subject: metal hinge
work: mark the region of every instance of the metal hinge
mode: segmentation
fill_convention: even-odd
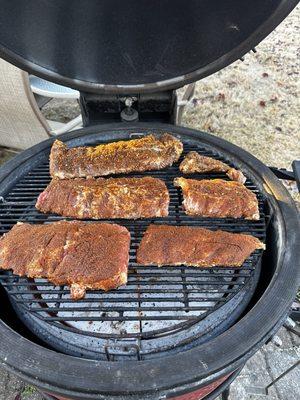
[[[177,103],[177,96],[175,91],[172,90],[155,93],[130,95],[130,96],[107,94],[80,93],[80,104],[83,123],[83,126],[89,126],[103,123],[118,122],[137,122],[135,121],[148,122],[175,123]]]
[[[124,340],[125,341],[118,339],[109,339],[104,347],[106,355],[108,361],[113,361],[119,357],[120,356],[124,357],[125,356],[139,360],[141,360],[140,343],[141,342],[137,339],[131,339],[133,340],[128,339]]]

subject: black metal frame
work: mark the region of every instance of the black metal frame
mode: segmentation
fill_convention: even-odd
[[[281,326],[287,314],[299,283],[300,273],[299,263],[300,257],[299,239],[300,225],[295,205],[287,191],[269,169],[250,154],[226,141],[208,134],[186,128],[154,124],[137,124],[130,126],[111,124],[106,126],[88,128],[71,132],[62,136],[63,141],[75,139],[77,144],[87,142],[87,135],[93,136],[93,131],[102,132],[104,140],[106,134],[117,139],[126,133],[152,131],[160,133],[167,131],[179,136],[199,141],[205,145],[212,145],[222,153],[226,154],[237,166],[245,167],[250,175],[265,193],[268,203],[274,212],[268,237],[270,251],[264,267],[270,271],[271,280],[268,286],[260,288],[259,297],[254,307],[247,312],[232,328],[205,344],[169,357],[162,358],[159,363],[155,360],[126,363],[126,367],[120,362],[111,363],[80,359],[54,352],[25,339],[0,321],[0,358],[7,368],[29,382],[47,391],[75,399],[124,399],[129,392],[131,399],[151,398],[156,399],[167,393],[176,395],[177,388],[188,388],[191,392],[195,387],[204,386],[218,377],[226,375],[240,366]],[[22,175],[40,163],[39,152],[51,145],[54,139],[50,139],[24,152],[5,165],[0,173],[1,193],[5,193],[22,170]]]

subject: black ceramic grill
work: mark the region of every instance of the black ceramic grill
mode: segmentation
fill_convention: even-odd
[[[128,392],[136,398],[154,382],[162,389],[149,398],[160,398],[173,390],[162,388],[166,386],[182,387],[193,375],[193,384],[198,381],[201,388],[217,376],[219,385],[222,379],[241,365],[241,351],[246,359],[266,339],[260,325],[269,325],[269,332],[275,329],[274,324],[283,313],[282,295],[291,291],[294,273],[288,275],[289,279],[273,279],[274,268],[287,276],[280,268],[294,268],[294,263],[284,263],[282,257],[291,257],[291,247],[283,245],[291,234],[290,243],[296,240],[292,234],[295,230],[286,230],[281,215],[294,215],[288,199],[278,186],[272,186],[271,172],[247,153],[232,145],[207,134],[169,125],[152,123],[131,125],[109,124],[105,127],[91,127],[61,136],[70,146],[93,145],[99,143],[130,139],[150,132],[160,135],[166,131],[180,138],[184,145],[184,153],[178,163],[164,170],[145,172],[136,176],[153,175],[166,181],[170,195],[169,217],[165,218],[138,220],[113,220],[129,228],[132,235],[128,285],[109,292],[88,291],[85,298],[76,302],[71,300],[68,287],[56,287],[42,279],[31,280],[18,277],[7,271],[0,273],[2,301],[12,304],[12,310],[5,315],[6,308],[1,311],[4,322],[28,339],[24,342],[12,337],[13,347],[6,338],[0,351],[7,354],[9,345],[9,362],[19,366],[17,358],[21,351],[27,353],[24,359],[37,359],[39,363],[20,364],[22,370],[40,377],[33,382],[47,391],[42,379],[53,379],[53,388],[57,387],[64,398],[98,398],[102,390],[105,400],[112,391]],[[150,267],[137,264],[135,258],[137,247],[149,223],[188,225],[252,234],[266,243],[266,251],[253,253],[241,268]],[[180,174],[178,166],[184,155],[191,150],[222,160],[243,171],[247,178],[246,186],[255,193],[259,202],[260,218],[257,222],[240,219],[217,219],[190,217],[183,212],[181,191],[173,186],[173,179]],[[37,197],[50,181],[48,160],[52,139],[22,154],[1,170],[0,194],[3,198],[0,207],[0,230],[3,235],[18,221],[33,223],[49,223],[59,220],[61,216],[40,213],[34,207]],[[68,374],[85,370],[84,383],[77,379],[71,383],[74,396],[69,396],[70,380],[55,371],[58,364]],[[221,174],[192,174],[196,179],[229,178]],[[214,374],[217,362],[224,366],[221,373]],[[297,225],[297,219],[289,217],[289,226]],[[110,378],[120,373],[121,384]],[[94,395],[90,396],[90,387],[97,387]],[[259,298],[270,289],[269,297]],[[104,377],[110,371],[109,377],[98,380],[98,375]],[[284,289],[275,288],[280,283],[285,285]],[[188,385],[188,392],[194,388]]]
[[[16,277],[7,272],[0,273],[0,362],[23,379],[58,399],[95,400],[109,400],[213,399],[230,384],[245,363],[282,325],[295,294],[300,276],[299,222],[294,202],[271,170],[246,151],[211,134],[174,125],[178,122],[176,89],[212,74],[246,55],[278,25],[297,4],[298,0],[257,0],[250,2],[214,0],[152,0],[125,1],[115,0],[66,1],[13,0],[1,3],[0,24],[0,56],[22,69],[51,81],[80,90],[80,104],[84,128],[61,136],[70,146],[91,145],[101,142],[127,139],[137,134],[170,132],[183,141],[186,151],[194,150],[223,160],[243,171],[247,178],[246,186],[257,195],[260,206],[260,221],[191,218],[183,214],[181,192],[172,185],[173,178],[179,175],[178,165],[162,171],[148,173],[166,180],[171,196],[170,216],[163,219],[135,221],[114,221],[128,227],[132,235],[128,285],[112,292],[88,291],[85,299],[73,302],[66,287],[56,287],[44,280],[32,280]],[[135,251],[147,226],[151,222],[181,225],[186,224],[251,234],[266,242],[266,251],[253,253],[241,268],[229,268],[147,267],[136,264]],[[53,138],[22,152],[0,169],[0,233],[5,233],[18,221],[37,223],[50,223],[61,217],[38,213],[34,207],[37,196],[49,182],[48,157]],[[228,177],[213,175],[194,175],[198,178]]]
[[[158,177],[166,182],[170,196],[169,217],[150,220],[113,220],[129,228],[131,235],[131,243],[128,285],[108,293],[101,291],[89,291],[84,299],[76,302],[71,300],[68,288],[54,286],[46,280],[38,279],[34,280],[16,277],[10,273],[1,273],[1,282],[8,292],[15,309],[31,330],[41,336],[49,344],[67,353],[88,357],[114,360],[125,356],[146,359],[160,352],[175,351],[181,346],[194,346],[216,331],[230,326],[236,318],[236,310],[241,313],[253,293],[260,271],[261,251],[257,251],[250,256],[241,268],[211,268],[167,267],[161,268],[138,265],[135,260],[137,247],[147,226],[152,223],[201,226],[206,228],[248,233],[264,241],[266,230],[263,197],[254,183],[248,179],[245,185],[255,193],[259,201],[260,211],[260,220],[199,218],[187,216],[181,207],[182,201],[181,191],[173,186],[173,179],[180,174],[178,166],[183,157],[188,151],[195,150],[202,154],[226,161],[221,155],[198,145],[184,143],[184,153],[178,163],[165,170],[148,172],[136,175],[149,175]],[[0,209],[1,234],[7,232],[17,221],[35,223],[48,223],[62,219],[58,216],[40,213],[34,208],[37,197],[50,181],[48,162],[43,162],[25,175],[12,187],[3,200]],[[227,179],[225,174],[192,175],[195,179],[220,178]],[[72,344],[60,340],[62,331]],[[79,348],[73,345],[75,338]]]

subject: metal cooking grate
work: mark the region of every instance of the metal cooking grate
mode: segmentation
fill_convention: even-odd
[[[196,225],[213,229],[218,228],[233,232],[247,232],[264,241],[266,230],[262,196],[253,182],[247,179],[246,186],[256,194],[259,201],[261,217],[259,221],[248,221],[244,220],[196,218],[185,215],[181,207],[182,200],[180,191],[172,185],[174,177],[181,175],[177,164],[165,170],[132,175],[138,176],[149,175],[163,179],[167,184],[170,195],[169,217],[165,218],[148,219],[135,221],[117,220],[113,221],[127,227],[130,231],[132,239],[131,243],[128,285],[108,293],[100,291],[88,291],[85,298],[75,302],[70,299],[70,293],[67,287],[57,287],[43,279],[18,278],[8,271],[0,273],[0,280],[18,309],[37,318],[49,328],[53,327],[80,335],[84,337],[125,340],[137,339],[140,346],[142,340],[170,337],[170,343],[164,341],[164,348],[174,347],[178,344],[171,336],[189,329],[200,321],[204,321],[214,312],[220,309],[249,284],[260,259],[261,252],[256,250],[241,268],[202,268],[168,267],[160,268],[137,265],[135,259],[136,250],[144,232],[149,223],[158,223]],[[44,162],[21,178],[7,195],[0,205],[0,234],[6,233],[18,221],[34,223],[47,223],[63,219],[59,216],[43,214],[37,211],[34,206],[38,195],[50,182],[48,162]],[[229,162],[217,154],[200,146],[186,144],[184,154],[191,150]],[[196,178],[227,178],[225,174],[218,173],[205,175],[192,174]],[[192,334],[184,339],[184,343],[192,342],[196,336]],[[113,358],[105,344],[103,349],[108,359]],[[138,356],[143,358],[143,354],[138,346]],[[204,332],[196,335],[198,339]]]

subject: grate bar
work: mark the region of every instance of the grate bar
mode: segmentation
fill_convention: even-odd
[[[204,306],[188,306],[184,307],[174,306],[160,306],[160,311],[205,311],[210,309],[214,307],[213,305],[208,305]],[[48,307],[47,312],[51,313],[64,312],[73,313],[74,311],[78,312],[82,312],[86,311],[86,307],[79,307],[77,306],[72,308],[66,307]],[[114,312],[136,312],[136,307],[121,306],[115,307],[114,308]],[[96,307],[89,307],[89,312],[111,312],[111,307],[104,307],[100,305]],[[139,306],[139,312],[148,311],[153,311],[153,306],[151,307]],[[39,308],[30,307],[30,312],[45,312],[43,309]],[[140,301],[143,302],[143,300]]]
[[[176,277],[180,279],[182,275],[175,272],[155,273],[157,272],[146,272],[139,270],[143,277],[155,277],[153,278],[159,277],[164,278],[168,277],[169,278]],[[212,271],[211,277],[218,278],[228,278],[245,277],[249,277],[251,270],[247,271],[244,271],[240,273],[214,273]],[[186,272],[185,277],[192,277],[207,278],[208,274],[203,271],[199,271],[199,273]],[[28,285],[28,282],[6,282],[5,285],[13,285],[24,286]],[[49,285],[49,282],[39,282],[37,286],[45,286]],[[135,274],[131,272],[130,268],[128,272],[129,274],[129,278]],[[0,276],[0,280],[4,277]],[[17,279],[13,276],[12,277],[13,279]]]
[[[21,290],[16,290],[15,294],[22,295],[30,294],[31,295],[44,295],[48,294],[55,295],[59,294],[66,295],[70,294],[70,290],[59,290],[61,289],[53,290]],[[219,288],[215,289],[215,291],[207,289],[201,289],[201,293],[235,293],[237,289],[225,289]],[[158,288],[144,289],[143,287],[142,293],[166,293],[166,289],[156,289]],[[129,290],[131,289],[125,289],[119,288],[118,293],[132,294],[136,293],[135,289]],[[179,293],[199,293],[199,289],[181,289]],[[91,293],[101,295],[106,293],[98,290],[94,290],[91,292],[87,291],[87,293]],[[178,288],[174,289],[170,288],[167,293],[178,293]],[[116,290],[113,290],[108,293],[116,293]],[[226,283],[227,286],[232,283],[228,282],[230,283]],[[23,302],[26,299],[22,299]]]
[[[174,318],[174,315],[165,315],[157,314],[159,315],[147,316],[138,316],[134,317],[128,316],[119,316],[113,317],[103,316],[95,317],[97,316],[77,317],[43,317],[44,321],[88,321],[86,322],[93,321],[117,321],[121,322],[128,321],[159,321],[190,320],[197,320],[198,316],[186,315],[176,315],[176,318]]]
[[[183,302],[185,298],[181,297],[148,297],[139,299],[144,303],[152,303],[165,302],[163,303],[172,302]],[[30,305],[33,303],[56,304],[58,299],[47,299],[33,298],[35,299],[22,300],[16,299],[16,302],[24,304],[29,303]],[[201,296],[203,297],[197,296],[199,297],[193,297],[193,302],[211,302],[216,301],[220,303],[227,301],[227,299],[223,297],[209,297]],[[106,303],[136,303],[138,302],[136,298],[127,298],[120,297],[116,298],[110,298],[106,300]],[[77,300],[76,303],[99,303],[100,301],[99,299],[86,297],[87,298]],[[69,298],[65,298],[61,301],[65,304],[74,304],[74,300]],[[232,291],[227,293],[233,293]],[[74,307],[76,310],[78,308]]]

